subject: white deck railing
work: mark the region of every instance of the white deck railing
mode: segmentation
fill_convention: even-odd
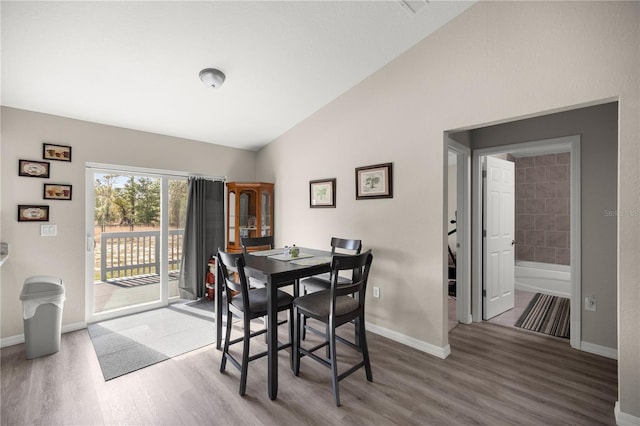
[[[105,282],[109,279],[159,273],[160,255],[160,231],[134,231],[130,232],[124,232],[102,233],[100,247],[100,280]],[[169,230],[168,249],[169,270],[178,269],[181,261],[184,229]]]

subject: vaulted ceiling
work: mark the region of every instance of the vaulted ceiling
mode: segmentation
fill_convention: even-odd
[[[81,1],[60,2],[1,1],[1,105],[246,149],[259,149],[391,61],[471,6],[474,2],[389,0],[385,1],[240,1],[105,2]],[[226,82],[218,89],[206,88],[198,78],[199,71],[210,66],[226,73]]]

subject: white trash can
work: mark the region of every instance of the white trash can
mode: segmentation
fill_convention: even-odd
[[[65,288],[61,278],[50,276],[33,276],[25,279],[20,297],[23,304],[24,333],[27,359],[30,359],[59,352],[60,347],[62,314],[65,297]]]

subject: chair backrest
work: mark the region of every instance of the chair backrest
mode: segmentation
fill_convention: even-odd
[[[363,307],[364,303],[368,278],[373,256],[371,250],[365,252],[357,255],[334,255],[331,262],[332,280],[331,284],[332,300],[332,311],[335,304],[335,297],[342,296],[358,293],[359,305]],[[339,272],[345,270],[353,270],[353,276],[352,283],[338,285],[338,276]]]
[[[274,243],[274,236],[266,236],[264,237],[245,237],[241,238],[241,244],[244,255],[247,253],[248,249],[253,248],[273,249]]]
[[[362,244],[361,240],[357,239],[347,239],[336,237],[331,237],[331,252],[332,256],[339,254],[347,254],[351,255],[356,254],[361,254]],[[334,274],[332,270],[329,277],[332,282]]]
[[[348,253],[351,254],[360,254],[362,248],[362,244],[361,240],[357,239],[347,239],[335,237],[332,237],[331,240],[332,255],[340,253],[335,249],[347,250],[355,253]]]
[[[217,256],[217,263],[223,283],[223,289],[226,295],[227,302],[228,304],[233,296],[232,291],[239,292],[242,294],[244,312],[249,312],[248,305],[248,284],[245,272],[245,262],[243,253],[234,254],[225,252],[219,249]]]

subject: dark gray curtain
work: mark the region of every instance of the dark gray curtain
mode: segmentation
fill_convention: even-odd
[[[186,218],[179,281],[180,298],[192,300],[204,296],[208,261],[211,257],[216,255],[218,247],[223,247],[225,234],[224,225],[224,182],[202,178],[189,178]]]

